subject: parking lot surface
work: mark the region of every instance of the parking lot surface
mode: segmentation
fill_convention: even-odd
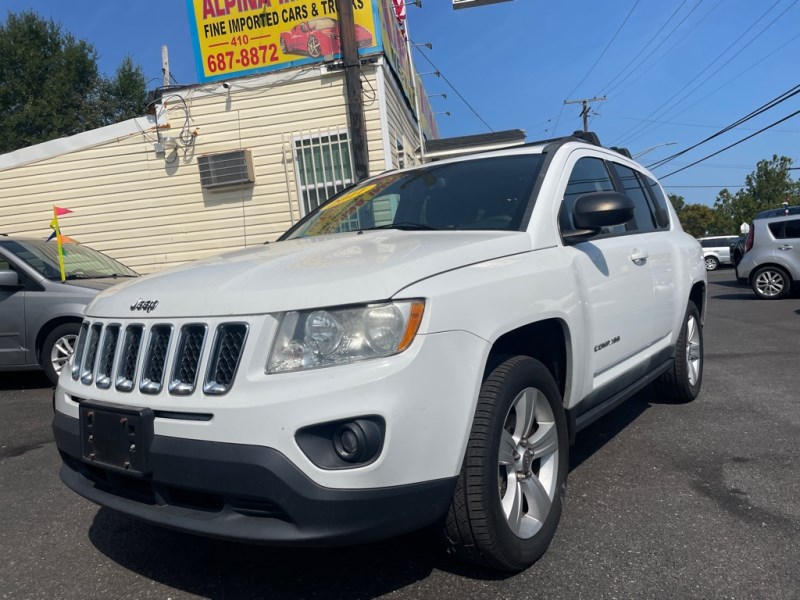
[[[501,576],[472,569],[443,554],[432,532],[422,532],[375,544],[333,549],[276,549],[216,541],[161,529],[94,505],[66,489],[58,478],[59,459],[50,432],[52,390],[41,373],[0,374],[0,599],[182,598],[452,598],[645,599],[649,598],[800,599],[800,298],[764,302],[736,283],[733,269],[710,272],[709,299],[705,330],[706,357],[703,391],[695,402],[683,405],[662,404],[648,388],[580,434],[571,454],[566,507],[554,541],[544,558],[519,576]]]

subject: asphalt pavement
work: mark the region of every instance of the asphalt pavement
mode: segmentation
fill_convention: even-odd
[[[42,374],[0,374],[0,599],[88,599],[391,598],[436,599],[448,598],[647,599],[651,598],[800,599],[800,308],[800,297],[764,302],[736,283],[732,269],[710,273],[703,390],[696,402],[680,405],[663,404],[647,389],[580,434],[572,450],[566,506],[557,535],[544,558],[520,575],[502,576],[469,568],[442,552],[433,533],[426,531],[375,544],[345,548],[288,550],[222,542],[164,530],[96,506],[66,489],[58,478],[59,459],[50,432],[52,390]]]

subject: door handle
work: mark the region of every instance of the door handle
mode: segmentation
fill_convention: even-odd
[[[777,249],[782,250],[792,250],[794,246],[790,245],[783,245],[785,246],[781,246]]]
[[[634,264],[639,265],[643,265],[646,263],[649,256],[646,251],[641,251],[637,249],[634,249],[632,254],[629,257]]]

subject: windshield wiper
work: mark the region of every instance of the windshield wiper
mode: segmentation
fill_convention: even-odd
[[[362,229],[366,230],[397,229],[402,230],[439,230],[439,228],[424,224],[411,222],[396,222],[398,223],[393,223],[375,227]]]

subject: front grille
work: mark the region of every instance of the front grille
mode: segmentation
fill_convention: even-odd
[[[82,325],[72,367],[72,377],[87,386],[94,385],[101,389],[109,389],[113,381],[116,390],[129,393],[137,386],[144,394],[160,394],[165,387],[170,395],[191,395],[199,388],[200,374],[206,364],[203,393],[214,395],[224,394],[232,387],[242,357],[249,328],[248,323],[236,322],[218,324],[210,335],[208,323],[189,323],[179,327],[166,323],[159,323],[148,327],[142,324],[106,324],[98,322],[85,321]],[[174,331],[176,340],[172,340]],[[213,343],[205,344],[212,339]]]

